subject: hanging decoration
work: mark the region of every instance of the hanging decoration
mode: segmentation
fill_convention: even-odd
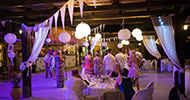
[[[120,48],[124,47],[123,46],[123,44],[122,43],[118,43],[117,47]]]
[[[131,37],[131,33],[129,29],[121,29],[118,34],[118,38],[121,40],[127,40]]]
[[[59,12],[58,10],[54,15],[55,25],[55,31],[57,34],[57,23]]]
[[[80,37],[81,38],[88,36],[90,34],[91,30],[89,25],[85,23],[81,22],[81,23],[77,25],[75,33],[75,36],[78,36],[76,38]]]
[[[53,16],[48,19],[49,21],[50,33],[51,34],[52,32],[52,28]],[[37,25],[36,24],[36,26],[37,26]]]
[[[71,27],[73,23],[73,16],[74,4],[74,0],[69,0],[68,3],[68,9],[71,23]]]
[[[8,47],[8,51],[7,49],[8,53],[8,57],[10,58],[11,64],[13,67],[14,65],[13,57],[14,58],[15,57],[15,53],[13,52],[14,50],[14,44],[12,43],[15,43],[17,39],[16,35],[12,33],[8,33],[4,36],[4,40],[9,44]]]
[[[140,29],[136,28],[132,31],[132,36],[136,38],[137,37],[142,35],[142,31]]]
[[[62,26],[63,30],[65,30],[65,16],[66,6],[63,6],[61,9],[61,14],[60,12],[61,16]]]
[[[143,36],[141,35],[139,36],[137,36],[136,39],[138,41],[142,41],[143,40]]]
[[[50,43],[51,41],[50,37],[49,39],[48,37],[46,40],[47,43]]]
[[[125,45],[129,45],[129,41],[127,40],[123,40],[122,39],[121,44]]]
[[[79,1],[80,11],[81,19],[83,16],[83,0],[77,0]]]
[[[99,32],[102,32],[105,28],[105,24],[100,24],[100,25],[96,27],[91,29],[91,32],[95,32],[93,33],[95,34]]]
[[[3,20],[2,22],[1,20],[1,23],[4,28],[6,21],[7,20]]]
[[[98,33],[95,35],[95,39],[96,37],[99,41],[102,37],[103,36],[99,33]]]
[[[96,0],[93,0],[94,7],[96,8]]]
[[[102,42],[102,46],[105,47],[107,46],[107,42]]]
[[[65,43],[69,42],[71,38],[70,34],[66,32],[62,32],[59,36],[59,40],[64,43]]]

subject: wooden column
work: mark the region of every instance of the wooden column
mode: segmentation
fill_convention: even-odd
[[[185,32],[183,28],[183,26],[185,23],[185,18],[186,18],[184,14],[176,14],[175,19],[174,17],[175,31],[175,36],[176,46],[176,50],[178,57],[180,63],[182,68],[184,68],[184,65],[185,61],[184,63],[185,57]],[[181,76],[179,80],[181,80],[181,84],[183,89],[183,92],[185,92],[185,85],[184,78],[185,78],[184,76],[184,72],[182,72],[181,74],[180,72],[180,76]],[[174,76],[176,77],[173,79],[178,79],[177,77],[179,76]]]
[[[22,80],[23,78],[22,83],[23,81],[22,85],[23,97],[26,98],[30,97],[32,96],[31,85],[31,69],[26,68],[23,72],[22,70]],[[30,42],[29,37],[30,33],[28,32],[23,32],[22,37],[22,62],[23,62],[27,61],[30,55]],[[27,73],[29,73],[28,77],[27,74]]]

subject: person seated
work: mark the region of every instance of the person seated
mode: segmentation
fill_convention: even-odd
[[[79,70],[77,68],[73,68],[72,71],[72,77],[70,77],[67,81],[66,79],[65,85],[67,89],[72,91],[77,95],[80,100],[90,100],[88,99],[93,100],[94,100],[98,97],[92,96],[84,96],[83,92],[84,91],[82,90],[87,88],[87,84],[86,83],[79,74]]]
[[[118,74],[119,74],[116,80],[115,84],[115,88],[119,88],[121,92],[122,90],[123,94],[124,92],[125,100],[131,100],[133,96],[135,93],[135,92],[132,86],[132,82],[130,78],[127,77],[129,72],[125,67],[121,72],[121,74],[118,70]]]
[[[118,72],[120,72],[121,71],[120,66],[121,65],[116,64],[113,69],[109,74],[108,76],[111,78],[116,77],[118,77]]]

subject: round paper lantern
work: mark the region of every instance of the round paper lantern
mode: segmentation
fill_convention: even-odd
[[[88,36],[91,32],[90,26],[88,24],[81,22],[83,23],[81,23],[77,25],[75,34],[79,34],[83,36],[84,37]]]
[[[82,35],[75,33],[75,37],[78,39],[82,39],[84,37]]]
[[[15,53],[13,52],[9,52],[8,55],[9,58],[14,58],[15,57]]]
[[[130,43],[127,39],[126,44],[127,45],[131,44]]]
[[[124,46],[125,44],[126,46],[127,42],[126,40],[122,40],[121,42]]]
[[[87,46],[88,48],[89,44],[88,42],[84,42],[83,44],[86,48]]]
[[[48,37],[46,40],[47,43],[50,43],[51,41],[50,37],[49,39]]]
[[[141,42],[137,44],[140,46],[143,44]]]
[[[121,40],[127,40],[131,37],[131,33],[129,29],[121,29],[118,33],[118,38]]]
[[[107,42],[102,42],[102,46],[105,47],[107,46]]]
[[[7,33],[4,37],[4,39],[7,43],[11,44],[16,42],[17,38],[15,34],[11,33]]]
[[[135,37],[142,35],[142,31],[140,29],[136,28],[132,31],[132,36]]]
[[[124,47],[123,46],[123,45],[124,44],[118,43],[117,47],[120,48]]]
[[[59,40],[64,43],[69,42],[71,38],[70,34],[66,32],[62,32],[59,36]]]
[[[139,41],[143,40],[143,36],[141,35],[139,36],[138,37],[137,35],[136,40]]]
[[[99,40],[100,38],[101,40],[102,35],[99,33],[98,32],[95,36],[95,38]]]

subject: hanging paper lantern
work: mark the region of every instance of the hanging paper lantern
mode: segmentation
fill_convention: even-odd
[[[126,40],[122,40],[121,42],[123,45],[127,45],[127,41]]]
[[[75,33],[75,37],[78,39],[82,39],[84,37],[82,35],[78,34]]]
[[[4,37],[4,39],[7,43],[11,44],[16,42],[17,38],[15,34],[11,33],[7,33]]]
[[[48,37],[46,40],[47,43],[50,43],[51,41],[50,37],[49,39]]]
[[[69,42],[71,38],[70,34],[66,32],[62,32],[59,36],[59,40],[64,43]]]
[[[98,32],[95,36],[95,38],[99,40],[100,38],[101,40],[102,35],[99,33]]]
[[[137,44],[140,46],[143,44],[141,42]]]
[[[132,36],[135,37],[142,35],[142,31],[140,29],[136,28],[132,31]]]
[[[87,46],[88,48],[89,44],[88,42],[84,42],[83,44],[86,48]]]
[[[117,47],[120,48],[124,47],[123,46],[123,45],[124,44],[118,43]]]
[[[129,29],[121,29],[118,33],[118,38],[121,40],[127,40],[131,37],[131,33]]]
[[[83,23],[81,23],[77,25],[75,34],[80,35],[83,37],[84,37],[88,36],[91,32],[90,26],[88,24],[81,22]]]
[[[14,58],[15,57],[15,53],[13,52],[9,52],[8,55],[9,58]]]
[[[138,37],[137,35],[136,40],[139,41],[143,40],[143,36],[141,35],[139,36]]]
[[[127,39],[126,44],[127,45],[131,44],[130,43]]]
[[[105,47],[107,46],[107,42],[102,42],[102,46]]]

